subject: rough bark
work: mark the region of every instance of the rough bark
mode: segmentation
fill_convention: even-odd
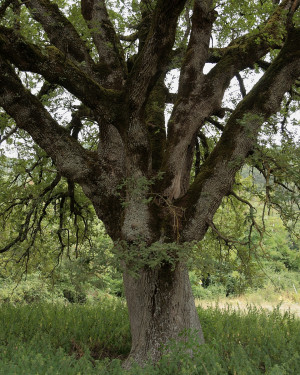
[[[68,57],[80,63],[85,62],[87,68],[90,70],[94,64],[87,48],[74,27],[71,22],[69,22],[56,5],[47,0],[27,0],[23,2],[30,10],[33,17],[42,24],[52,44]]]
[[[167,150],[165,154],[164,167],[168,180],[164,193],[170,200],[182,197],[186,192],[189,185],[189,171],[192,162],[190,150],[194,145],[196,135],[199,130],[205,124],[205,120],[210,116],[220,112],[222,100],[225,91],[228,87],[232,78],[240,71],[251,66],[269,52],[270,48],[277,42],[282,42],[281,24],[287,21],[287,9],[292,6],[292,2],[286,0],[277,8],[266,24],[262,26],[259,34],[250,33],[232,42],[228,47],[219,61],[206,76],[202,71],[203,65],[209,55],[208,39],[214,19],[214,13],[210,7],[202,8],[196,0],[195,5],[195,12],[202,22],[194,22],[190,42],[182,68],[178,96],[168,127],[169,134],[167,144]],[[191,56],[194,50],[198,51],[197,58]],[[181,136],[183,131],[186,136]]]
[[[171,265],[166,264],[154,269],[143,269],[137,279],[124,272],[124,283],[126,296],[128,303],[132,340],[132,347],[128,362],[133,361],[142,364],[148,359],[155,363],[161,356],[164,346],[171,340],[179,340],[179,333],[190,332],[198,337],[199,343],[203,343],[204,339],[189,280],[187,269],[183,266],[179,264],[173,270]],[[181,339],[184,339],[184,334]]]
[[[219,206],[223,197],[229,193],[236,174],[243,164],[247,156],[256,143],[259,130],[264,122],[272,113],[276,113],[282,100],[284,94],[292,85],[300,74],[299,53],[295,43],[300,36],[300,29],[296,29],[290,33],[285,45],[266,73],[245,98],[240,103],[229,119],[220,140],[208,159],[204,163],[201,171],[187,193],[182,199],[180,204],[187,209],[185,213],[186,222],[183,226],[183,241],[190,241],[194,239],[201,240],[205,234],[214,214]]]
[[[117,88],[121,87],[126,74],[126,67],[122,47],[119,41],[107,12],[107,9],[104,0],[100,1],[90,0],[81,0],[81,12],[88,26],[91,30],[94,42],[98,52],[98,56],[99,60],[96,69],[101,71],[105,71],[105,74],[100,78],[104,85]]]

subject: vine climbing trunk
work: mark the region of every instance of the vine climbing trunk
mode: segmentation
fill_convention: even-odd
[[[132,339],[132,348],[126,364],[128,367],[132,361],[143,364],[148,360],[155,362],[161,357],[163,346],[173,339],[178,339],[179,335],[184,332],[190,332],[197,335],[199,344],[204,343],[204,339],[192,292],[187,269],[184,265],[179,263],[174,267],[169,264],[164,264],[154,269],[145,267],[140,273],[138,277],[131,276],[128,272],[124,272],[124,284],[129,313]]]

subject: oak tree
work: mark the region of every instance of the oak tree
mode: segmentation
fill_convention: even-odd
[[[160,356],[160,347],[186,330],[196,332],[200,344],[204,340],[189,282],[187,264],[189,244],[201,241],[209,228],[226,242],[227,238],[213,222],[213,217],[225,197],[231,194],[252,209],[252,205],[233,191],[236,174],[247,161],[260,171],[267,182],[267,199],[271,202],[270,182],[286,190],[294,197],[299,186],[295,180],[297,163],[277,161],[282,151],[263,147],[262,128],[273,134],[286,132],[287,112],[299,96],[300,56],[299,0],[270,1],[152,0],[77,0],[73,2],[42,0],[3,0],[0,7],[0,95],[2,139],[7,139],[17,132],[26,132],[51,161],[52,176],[35,201],[48,197],[37,218],[36,205],[24,214],[18,236],[7,239],[0,253],[8,252],[19,242],[24,241],[31,229],[33,242],[54,196],[49,195],[63,177],[68,183],[68,194],[58,194],[62,206],[69,199],[71,213],[79,215],[80,208],[74,198],[74,187],[80,186],[115,245],[116,256],[123,268],[125,290],[131,325],[132,347],[129,359],[142,363],[149,357],[156,362]],[[33,197],[23,197],[10,204],[7,213],[17,206],[30,207]],[[241,91],[228,102],[226,94],[235,79]],[[179,74],[178,91],[170,90],[170,71]],[[244,83],[244,78],[258,75],[254,87]],[[44,156],[40,157],[26,172],[30,175]],[[63,245],[62,224],[58,232],[59,240]],[[35,216],[38,224],[35,231],[31,223]],[[68,119],[63,119],[62,112],[72,113]],[[274,117],[281,110],[281,123]],[[42,172],[33,184],[43,180]],[[171,113],[168,119],[165,110],[169,108]],[[285,181],[294,178],[291,186]],[[290,135],[286,144],[292,145]]]

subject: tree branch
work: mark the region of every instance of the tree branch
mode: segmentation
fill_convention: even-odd
[[[49,82],[54,84],[58,84],[64,87],[82,101],[86,106],[100,109],[100,113],[107,115],[109,108],[114,104],[118,105],[121,93],[113,90],[108,90],[99,85],[90,75],[86,74],[83,70],[72,63],[63,53],[53,46],[43,49],[27,42],[17,33],[12,30],[4,27],[0,27],[0,50],[1,54],[22,71],[29,71],[40,74]]]
[[[234,197],[241,202],[247,204],[250,208],[251,209],[256,211],[255,207],[248,201],[245,199],[239,196],[232,190],[227,194],[232,196]]]
[[[242,78],[240,74],[238,73],[234,76],[237,78],[240,88],[241,93],[243,98],[245,97],[247,93],[246,94],[246,89]]]
[[[37,98],[41,100],[44,95],[47,95],[55,90],[56,86],[56,85],[48,83],[49,82],[44,82],[43,86],[42,86],[37,95]]]
[[[120,222],[116,221],[115,213],[121,219],[123,209],[119,192],[117,188],[124,176],[124,160],[120,154],[120,136],[117,131],[112,125],[108,126],[109,130],[105,129],[105,124],[99,128],[106,134],[100,143],[99,155],[86,150],[69,134],[68,130],[58,125],[46,110],[38,99],[23,87],[22,83],[10,65],[0,59],[0,105],[15,121],[18,127],[27,131],[33,139],[51,158],[55,164],[60,174],[70,180],[80,184],[85,194],[95,205],[98,217],[103,221],[109,234],[114,238],[120,238]]]
[[[0,250],[0,254],[6,252],[12,248],[13,246],[19,242],[23,242],[26,240],[31,218],[35,210],[35,207],[33,207],[27,214],[24,221],[21,226],[20,229],[18,236],[7,245],[1,249]]]
[[[191,162],[191,157],[188,151],[190,147],[194,144],[195,137],[200,128],[204,125],[206,119],[212,115],[219,112],[224,94],[229,85],[231,80],[239,71],[251,66],[268,52],[272,46],[283,40],[282,32],[282,28],[285,24],[287,19],[287,10],[291,5],[291,0],[284,0],[277,8],[266,24],[261,27],[259,33],[245,35],[232,42],[226,49],[219,62],[210,71],[206,76],[201,76],[202,72],[198,75],[203,80],[195,85],[195,74],[191,75],[192,79],[180,78],[183,83],[185,79],[187,84],[179,88],[180,93],[169,122],[166,158],[164,162],[164,170],[168,179],[167,185],[163,194],[171,199],[176,199],[184,195],[189,185],[189,181]],[[188,63],[192,64],[197,64],[194,58]],[[184,67],[181,74],[184,78]],[[183,125],[182,118],[186,118]]]
[[[65,55],[74,62],[80,63],[85,62],[86,66],[89,70],[93,67],[94,63],[86,46],[71,23],[63,14],[59,9],[57,5],[47,0],[24,0],[23,2],[29,10],[35,20],[39,22],[46,32],[52,44],[60,50]],[[84,64],[80,65],[84,70]]]
[[[208,120],[207,121],[213,125],[219,130],[222,132],[224,131],[224,125],[223,125],[211,117],[210,117],[206,119]]]
[[[233,244],[238,244],[244,246],[245,246],[249,243],[247,242],[243,242],[229,238],[222,234],[217,228],[213,222],[214,221],[210,221],[208,224],[216,235],[225,242],[226,245]]]
[[[136,111],[140,111],[148,98],[149,94],[161,72],[163,71],[169,60],[169,55],[175,40],[175,35],[177,24],[177,20],[187,0],[159,0],[154,11],[151,26],[146,41],[135,62],[127,82],[127,89],[129,93],[130,107]]]
[[[119,39],[123,41],[130,42],[135,42],[138,38],[138,32],[134,32],[134,33],[127,35],[119,35]]]
[[[237,107],[231,116],[217,145],[204,164],[200,173],[186,195],[178,202],[182,207],[187,208],[185,212],[186,221],[182,240],[186,241],[192,238],[202,239],[207,229],[207,224],[212,218],[222,199],[230,190],[236,173],[244,162],[248,154],[252,150],[257,138],[258,131],[265,120],[279,109],[281,101],[285,93],[290,89],[300,73],[300,56],[296,41],[300,38],[300,28],[291,31],[284,46],[266,73]]]
[[[108,69],[105,81],[109,83],[111,88],[121,88],[127,70],[123,53],[123,49],[109,17],[104,0],[81,0],[81,12],[86,22],[92,33],[94,43],[97,49],[99,56],[99,65],[103,67],[104,64]]]
[[[0,144],[7,140],[10,136],[16,133],[18,129],[17,127],[13,127],[9,132],[2,136],[0,136]]]
[[[211,0],[199,1],[200,0],[194,2],[194,6],[192,20],[192,28],[189,43],[186,51],[181,73],[180,78],[178,96],[182,99],[189,97],[201,84],[203,77],[203,68],[206,62],[209,51],[209,44],[213,23],[216,17],[216,14],[213,10]]]
[[[225,49],[221,58],[217,64],[211,70],[207,76],[207,82],[214,86],[216,94],[219,90],[218,98],[223,98],[224,91],[228,86],[232,78],[240,71],[248,67],[251,67],[265,55],[270,49],[278,46],[278,44],[282,43],[287,34],[287,28],[285,28],[287,20],[287,11],[292,5],[292,0],[284,0],[276,9],[265,25],[262,25],[258,28],[259,32],[253,34],[252,32],[235,40]]]
[[[208,158],[209,154],[209,146],[208,141],[204,133],[200,131],[199,131],[198,135],[200,139],[202,145],[204,149],[204,160],[206,160]]]
[[[175,199],[184,194],[189,186],[190,172],[193,160],[193,152],[190,151],[194,149],[197,131],[202,124],[200,119],[200,124],[196,119],[202,111],[199,107],[199,105],[193,104],[198,101],[197,96],[197,92],[203,85],[204,76],[203,69],[207,59],[209,51],[209,42],[213,24],[216,15],[212,7],[212,1],[208,0],[202,2],[198,1],[194,1],[194,6],[192,20],[192,27],[190,39],[183,63],[180,76],[178,95],[168,127],[167,153],[166,154],[169,159],[164,161],[164,168],[167,172],[168,179],[172,175],[170,186],[166,187],[164,193],[170,200]],[[197,111],[197,115],[195,114],[190,105]],[[182,118],[185,118],[185,123],[182,125]],[[184,142],[184,146],[180,143]],[[182,149],[179,152],[178,148]]]
[[[72,113],[72,117],[71,121],[67,127],[72,137],[77,140],[78,138],[79,132],[82,130],[83,126],[81,119],[85,118],[89,118],[93,117],[90,109],[82,105],[76,110],[77,111]]]
[[[68,134],[67,130],[57,124],[42,105],[39,100],[23,87],[22,83],[11,67],[4,61],[0,59],[0,76],[1,80],[0,97],[0,104],[5,110],[15,121],[18,127],[27,131],[38,145],[43,148],[56,164],[61,174],[75,181],[80,182],[89,178],[88,164],[95,162],[88,153]]]
[[[263,60],[258,60],[256,63],[259,67],[265,71],[268,69],[271,64],[272,63],[267,62]]]
[[[177,99],[178,95],[177,93],[172,93],[167,90],[166,101],[166,103],[172,104],[176,104],[175,103]]]

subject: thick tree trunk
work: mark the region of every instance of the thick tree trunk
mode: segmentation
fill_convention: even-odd
[[[179,263],[174,270],[170,265],[164,265],[155,269],[144,269],[138,278],[132,277],[126,271],[124,274],[124,283],[130,319],[132,339],[132,345],[131,352],[125,364],[128,368],[133,360],[142,365],[148,360],[156,362],[160,359],[162,353],[161,348],[172,339],[178,339],[179,334],[185,331],[190,331],[198,336],[200,343],[204,343],[203,335],[192,292],[187,269]]]

